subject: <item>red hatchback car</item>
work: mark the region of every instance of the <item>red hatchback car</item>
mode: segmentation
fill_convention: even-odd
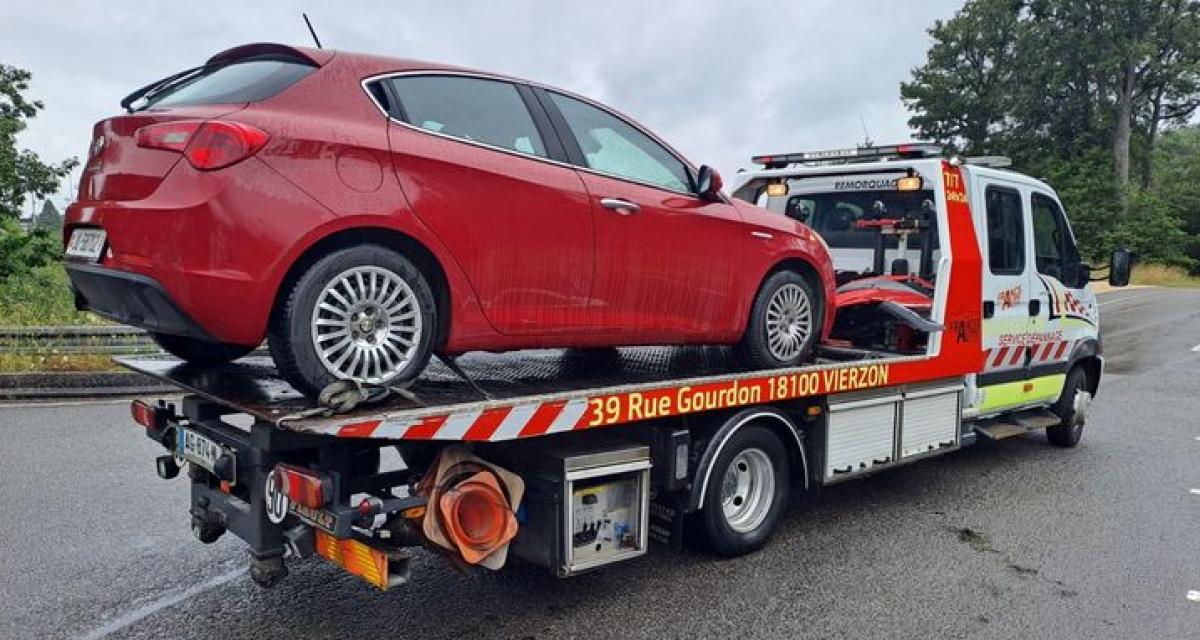
[[[98,122],[76,202],[69,207],[65,229],[66,265],[80,308],[148,330],[165,350],[191,362],[212,363],[236,359],[266,339],[281,374],[309,395],[341,378],[384,385],[416,377],[434,352],[691,343],[736,345],[751,367],[778,367],[801,363],[831,327],[834,276],[827,248],[811,230],[790,218],[725,197],[717,172],[693,165],[633,120],[591,100],[536,83],[429,63],[272,44],[250,44],[219,53],[204,64],[148,85],[121,101],[129,113]]]

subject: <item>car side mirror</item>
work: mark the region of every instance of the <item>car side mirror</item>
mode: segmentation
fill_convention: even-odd
[[[1109,267],[1109,276],[1108,280],[1110,285],[1116,287],[1123,287],[1129,284],[1132,258],[1130,251],[1126,249],[1115,249],[1111,255]]]
[[[702,165],[698,171],[697,184],[697,189],[701,198],[711,201],[715,201],[720,199],[720,192],[723,186],[723,181],[720,175],[715,169],[708,165]]]

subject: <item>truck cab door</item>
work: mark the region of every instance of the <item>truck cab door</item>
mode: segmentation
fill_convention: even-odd
[[[986,356],[985,365],[977,380],[982,396],[979,408],[982,413],[991,413],[1017,407],[1026,403],[1026,386],[1031,340],[1032,316],[1040,312],[1041,303],[1032,297],[1033,267],[1029,247],[1029,214],[1027,204],[1027,190],[1019,184],[983,178],[978,184],[977,196],[983,204],[982,254],[985,262],[983,290],[983,345]]]
[[[1088,341],[1096,342],[1098,334],[1097,301],[1088,284],[1088,272],[1084,267],[1062,207],[1052,193],[1034,190],[1030,197],[1032,247],[1035,270],[1032,297],[1040,302],[1039,313],[1033,317],[1031,330],[1037,339],[1030,355],[1029,387],[1026,398],[1027,403],[1053,402],[1061,392],[1070,358],[1074,350]]]

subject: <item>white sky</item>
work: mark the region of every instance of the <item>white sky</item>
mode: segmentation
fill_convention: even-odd
[[[899,99],[899,86],[922,61],[930,42],[926,29],[937,19],[949,19],[963,0],[925,0],[903,3],[885,0],[806,0],[790,2],[531,1],[373,2],[112,1],[108,2],[9,2],[0,26],[0,61],[33,72],[32,95],[47,105],[18,141],[50,162],[85,153],[93,123],[119,112],[119,98],[145,83],[199,63],[219,50],[256,40],[311,44],[299,12],[308,11],[326,48],[431,60],[499,72],[555,85],[593,97],[638,119],[698,164],[713,164],[728,177],[757,153],[850,146],[863,140],[862,118],[876,143],[908,140],[907,115]],[[73,183],[54,199],[62,204],[73,196]]]

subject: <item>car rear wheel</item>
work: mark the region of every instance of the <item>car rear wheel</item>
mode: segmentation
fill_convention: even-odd
[[[436,325],[436,311],[431,288],[421,271],[407,258],[387,248],[375,245],[363,245],[335,251],[316,262],[296,282],[273,319],[269,340],[270,350],[282,375],[297,389],[312,396],[337,380],[351,380],[372,385],[394,385],[419,376],[429,359]]]
[[[824,307],[807,278],[793,271],[781,271],[772,275],[764,282],[752,307],[746,333],[737,347],[738,355],[749,367],[766,369],[796,366],[809,360],[823,323]]]
[[[221,364],[233,361],[253,351],[255,347],[207,341],[180,336],[156,333],[150,333],[151,338],[165,351],[190,363],[208,365]]]

